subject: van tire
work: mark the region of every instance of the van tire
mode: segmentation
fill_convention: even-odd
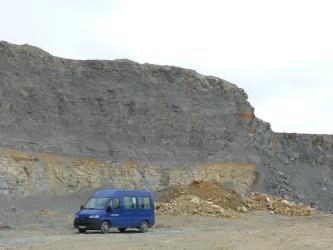
[[[139,229],[141,233],[143,233],[147,232],[149,227],[148,222],[146,221],[144,221],[140,224]]]
[[[81,229],[83,228],[79,229],[78,228],[79,233],[86,233],[86,229]]]
[[[107,221],[103,221],[101,225],[101,233],[104,234],[109,233],[110,225],[111,224]]]
[[[126,230],[126,228],[119,228],[117,229],[121,232],[125,232]]]

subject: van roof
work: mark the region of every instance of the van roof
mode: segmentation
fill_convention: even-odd
[[[91,196],[94,197],[110,197],[120,195],[142,195],[151,196],[151,192],[150,191],[138,190],[130,190],[112,189],[102,189],[97,191]]]

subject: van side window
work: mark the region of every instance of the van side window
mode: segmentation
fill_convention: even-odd
[[[124,196],[123,199],[123,204],[125,209],[135,209],[137,206],[137,200],[135,196]]]
[[[110,203],[112,204],[110,204],[113,209],[116,209],[120,207],[120,203],[118,198],[113,198]]]
[[[151,205],[150,207],[150,197],[139,197],[139,208],[144,209],[150,209]]]

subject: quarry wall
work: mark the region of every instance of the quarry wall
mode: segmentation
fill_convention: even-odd
[[[216,77],[201,75],[194,71],[177,67],[135,63],[129,60],[89,60],[81,61],[55,57],[40,49],[27,45],[16,45],[0,41],[0,189],[2,194],[18,197],[40,192],[60,193],[73,192],[85,188],[92,189],[102,186],[159,189],[182,182],[189,182],[197,177],[215,179],[241,192],[258,191],[290,198],[329,211],[333,209],[333,188],[333,137],[329,135],[311,135],[276,133],[272,131],[269,124],[257,118],[244,90],[229,82]]]

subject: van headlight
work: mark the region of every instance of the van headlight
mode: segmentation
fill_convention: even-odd
[[[89,217],[90,219],[95,218],[99,218],[99,215],[90,215]]]

